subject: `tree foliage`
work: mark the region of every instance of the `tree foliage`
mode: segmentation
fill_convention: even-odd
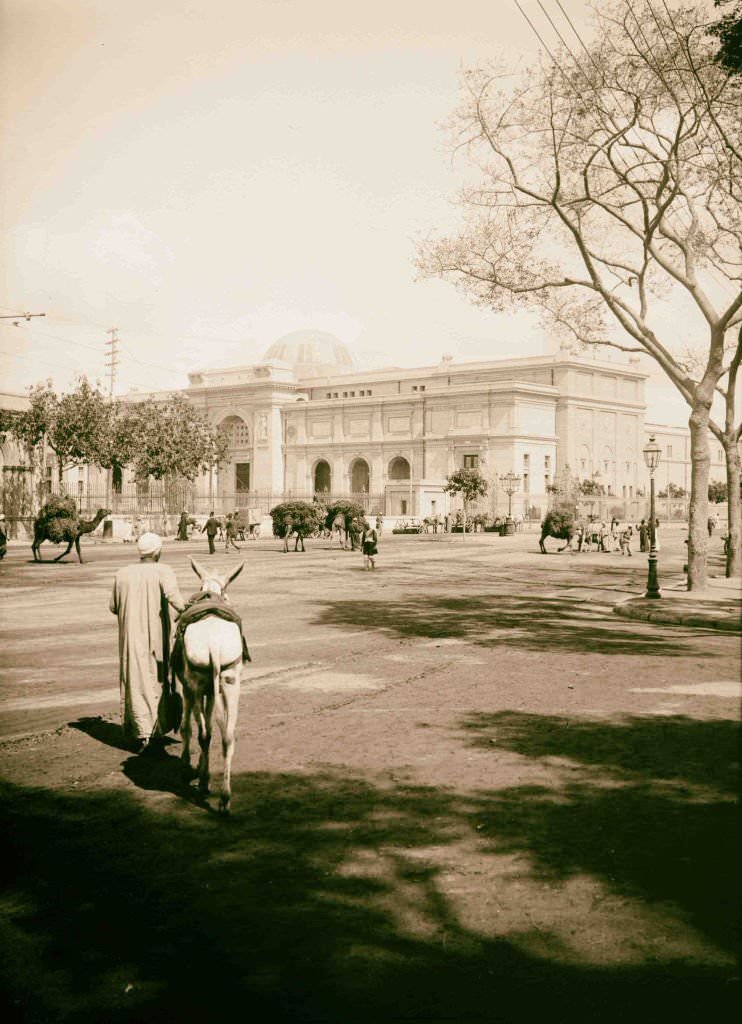
[[[169,476],[192,480],[227,458],[229,440],[217,429],[181,394],[163,401],[148,400],[129,406],[124,412],[121,424],[121,442],[128,447],[127,460],[133,467],[137,478],[143,479],[151,476],[157,479]]]
[[[273,533],[276,537],[283,538],[288,534],[295,533],[304,538],[308,537],[322,526],[324,518],[324,508],[316,503],[296,500],[282,503],[272,508],[269,513],[272,519]]]
[[[716,504],[726,502],[728,490],[726,481],[710,481],[708,491],[709,501]]]
[[[43,446],[48,445],[56,456],[60,479],[65,468],[78,465],[96,465],[102,467],[110,465],[110,445],[115,409],[98,387],[91,384],[83,375],[73,390],[67,393],[57,394],[51,381],[40,383],[29,389],[29,407],[17,416],[12,425],[12,433],[26,449],[43,457]]]
[[[677,485],[672,482],[669,482],[666,488],[658,492],[658,497],[663,498],[678,499],[686,497],[687,493],[686,489],[681,486]]]
[[[459,469],[450,474],[447,478],[447,482],[443,490],[452,494],[461,494],[466,507],[470,502],[487,494],[488,485],[486,480],[476,469]]]
[[[714,0],[715,6],[725,12],[719,20],[709,28],[710,33],[719,40],[719,48],[716,59],[726,70],[733,74],[742,74],[742,2],[738,0]]]
[[[518,303],[537,308],[567,346],[604,345],[648,354],[658,362],[690,407],[693,471],[689,549],[689,584],[702,587],[706,576],[706,520],[710,410],[715,390],[742,346],[734,328],[742,318],[742,119],[739,115],[740,83],[715,60],[716,44],[708,34],[701,7],[667,12],[645,0],[630,4],[606,3],[595,7],[596,27],[593,42],[579,53],[559,50],[553,64],[529,69],[513,89],[501,89],[504,70],[486,67],[466,72],[462,105],[454,120],[456,145],[467,150],[482,179],[461,195],[466,221],[460,236],[426,243],[419,259],[424,273],[450,278],[476,302],[500,310]],[[664,315],[671,305],[697,335],[703,354],[696,372],[686,365],[675,344],[677,318]]]

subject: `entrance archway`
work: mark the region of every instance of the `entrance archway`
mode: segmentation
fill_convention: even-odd
[[[351,466],[351,491],[354,493],[368,493],[370,486],[370,471],[367,462],[363,459],[356,459]]]
[[[406,458],[400,456],[393,458],[390,463],[388,472],[390,480],[398,481],[410,479],[410,464]]]
[[[314,471],[314,493],[330,493],[331,489],[331,468],[327,461],[321,459],[316,465]]]

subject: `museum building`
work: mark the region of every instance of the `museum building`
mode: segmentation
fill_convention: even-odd
[[[581,479],[594,478],[608,494],[631,500],[646,486],[642,449],[645,442],[644,374],[636,365],[597,361],[564,354],[458,364],[445,354],[437,365],[408,369],[358,370],[349,348],[329,333],[299,330],[272,344],[258,365],[191,372],[186,395],[230,438],[230,460],[198,483],[199,498],[212,497],[216,507],[239,507],[248,493],[252,500],[337,495],[365,495],[368,509],[390,515],[425,516],[447,512],[446,477],[458,467],[477,469],[491,482],[487,511],[504,513],[511,501],[514,515],[547,508],[547,487],[565,465]],[[509,472],[519,478],[515,494],[509,500],[500,483]]]

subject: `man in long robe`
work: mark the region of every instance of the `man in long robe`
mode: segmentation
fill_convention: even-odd
[[[145,533],[138,539],[139,563],[124,567],[116,573],[109,609],[118,616],[121,704],[122,725],[125,737],[140,751],[156,733],[158,703],[167,677],[172,622],[170,608],[182,611],[185,605],[172,568],[159,563],[162,542],[155,533]]]

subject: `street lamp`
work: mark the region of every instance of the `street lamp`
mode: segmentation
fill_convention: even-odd
[[[661,450],[655,439],[655,435],[653,433],[643,451],[644,460],[650,473],[650,547],[648,562],[648,577],[647,588],[645,598],[660,598],[661,594],[658,582],[657,569],[655,498],[655,487],[654,474],[659,464],[661,457]]]
[[[512,519],[512,496],[517,491],[521,478],[511,471],[500,478],[504,489],[508,496],[508,519]]]

